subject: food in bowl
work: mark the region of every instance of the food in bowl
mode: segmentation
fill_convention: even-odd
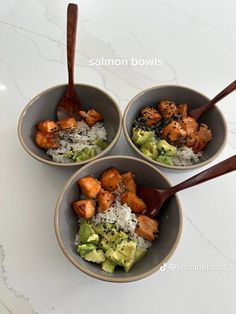
[[[158,228],[158,221],[145,215],[146,209],[145,203],[136,194],[137,188],[134,175],[131,171],[121,174],[116,168],[109,168],[102,173],[99,180],[90,176],[84,177],[78,181],[78,185],[81,191],[81,196],[79,200],[73,202],[72,207],[79,219],[79,230],[75,237],[75,243],[78,254],[85,260],[101,265],[103,271],[113,273],[116,267],[122,268],[127,272],[131,269],[134,264],[141,260],[151,245],[157,234]]]
[[[200,124],[194,119],[188,115],[188,104],[184,103],[177,104],[168,100],[162,100],[158,102],[156,107],[145,107],[140,113],[133,123],[132,128],[132,141],[141,152],[147,157],[164,164],[176,166],[190,166],[201,162],[203,157],[204,150],[212,138],[212,133],[206,124]]]
[[[53,161],[60,163],[80,162],[92,158],[98,154],[108,146],[106,130],[102,122],[102,115],[93,109],[87,112],[83,111],[78,112],[83,120],[78,121],[72,117],[57,121],[49,120],[45,120],[38,123],[36,127],[35,142],[38,147],[45,149],[47,154],[51,157]]]

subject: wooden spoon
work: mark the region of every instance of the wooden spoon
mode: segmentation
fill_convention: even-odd
[[[196,120],[197,120],[207,111],[212,108],[215,104],[228,95],[236,89],[236,80],[229,85],[217,95],[209,102],[206,104],[196,109],[189,111],[189,115],[195,119]]]
[[[235,155],[217,164],[198,174],[175,186],[166,189],[144,188],[140,188],[138,192],[139,197],[144,201],[147,207],[147,215],[152,217],[156,216],[159,212],[164,202],[170,197],[179,191],[212,179],[225,174],[232,171],[236,170],[236,155]]]
[[[59,120],[69,117],[73,117],[77,120],[81,119],[78,112],[82,109],[80,101],[76,93],[74,83],[74,65],[75,55],[76,33],[77,25],[78,9],[78,5],[70,3],[67,9],[67,54],[68,76],[68,85],[65,93],[63,97],[60,101],[57,106],[57,116]]]

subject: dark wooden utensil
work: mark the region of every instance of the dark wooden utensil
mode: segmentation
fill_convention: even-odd
[[[195,119],[196,120],[198,120],[204,113],[210,109],[218,102],[228,95],[236,89],[236,80],[229,85],[217,95],[209,102],[206,104],[196,109],[189,111],[189,115]]]
[[[70,3],[67,9],[67,54],[68,76],[68,85],[65,93],[63,97],[60,101],[57,106],[57,116],[59,120],[69,117],[73,117],[77,120],[81,119],[78,112],[82,109],[80,101],[76,93],[74,83],[74,65],[75,55],[76,33],[77,25],[78,9],[78,5]]]
[[[140,188],[138,192],[139,197],[144,201],[147,207],[148,215],[152,217],[156,216],[159,212],[164,202],[170,197],[179,191],[212,179],[225,174],[232,171],[236,170],[236,155],[235,155],[217,164],[198,174],[175,186],[165,189],[145,188]]]

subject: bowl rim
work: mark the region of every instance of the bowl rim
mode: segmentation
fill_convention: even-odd
[[[222,144],[218,151],[210,158],[200,163],[189,166],[181,166],[167,165],[157,161],[151,159],[145,156],[135,145],[132,141],[129,135],[129,133],[126,126],[127,115],[133,103],[140,97],[146,93],[153,90],[160,89],[168,87],[176,87],[186,89],[190,91],[194,92],[210,100],[211,99],[202,93],[194,89],[181,85],[160,85],[158,86],[154,86],[146,89],[142,91],[132,98],[129,102],[124,112],[123,116],[123,120],[122,120],[125,137],[127,141],[134,151],[140,156],[147,161],[161,167],[170,169],[175,170],[189,170],[204,166],[215,160],[223,150],[226,144],[227,140],[227,126],[226,121],[223,114],[219,108],[215,105],[214,109],[215,108],[221,117],[222,119],[225,130],[224,139]]]
[[[80,172],[89,167],[101,161],[113,159],[127,159],[134,160],[138,162],[142,163],[151,168],[161,176],[169,185],[171,187],[172,185],[167,177],[157,168],[153,165],[139,158],[130,156],[122,155],[112,155],[114,156],[109,156],[98,159],[82,167],[75,172],[67,181],[60,193],[56,203],[54,214],[54,228],[57,240],[61,249],[64,254],[72,264],[86,274],[92,277],[103,281],[112,282],[123,283],[136,281],[144,278],[149,276],[153,274],[160,269],[162,265],[168,261],[171,257],[176,249],[179,243],[182,232],[183,220],[183,211],[178,196],[175,194],[179,216],[179,227],[176,239],[171,249],[162,261],[157,265],[151,269],[139,275],[129,277],[125,278],[118,278],[108,277],[101,275],[89,270],[78,262],[71,256],[63,242],[60,232],[59,223],[59,210],[62,199],[66,191],[71,184],[72,181],[77,177]]]
[[[67,163],[61,163],[50,160],[45,159],[41,157],[36,154],[28,147],[24,141],[22,133],[22,129],[23,119],[28,109],[33,105],[35,101],[43,95],[55,89],[62,87],[67,86],[67,84],[61,84],[53,86],[41,92],[31,99],[26,105],[20,115],[18,122],[17,131],[20,142],[26,152],[35,159],[46,164],[62,167],[72,167],[84,165],[91,161],[93,161],[101,157],[110,151],[114,146],[118,140],[120,136],[122,129],[122,114],[118,104],[107,92],[102,89],[92,85],[88,84],[84,84],[76,83],[75,86],[84,86],[92,88],[97,90],[101,92],[107,96],[111,100],[115,106],[117,110],[119,118],[119,123],[118,130],[113,139],[106,149],[101,152],[95,156],[87,160],[79,162]]]

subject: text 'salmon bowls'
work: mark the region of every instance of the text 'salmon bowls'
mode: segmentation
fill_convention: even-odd
[[[76,231],[78,233],[78,219],[71,207],[71,203],[79,199],[79,190],[76,182],[83,177],[90,175],[96,178],[100,177],[103,171],[111,167],[115,167],[121,172],[131,171],[136,175],[135,179],[138,186],[145,186],[163,188],[168,188],[170,184],[164,175],[157,169],[145,161],[133,157],[123,156],[111,156],[99,159],[88,164],[79,169],[68,181],[62,191],[57,202],[54,219],[56,236],[60,246],[63,252],[70,261],[73,264],[82,271],[87,274],[98,279],[113,282],[128,282],[138,280],[148,276],[159,270],[162,264],[168,260],[176,248],[179,241],[182,228],[182,211],[177,196],[170,198],[165,204],[158,219],[160,226],[158,237],[154,241],[151,248],[149,248],[147,254],[138,263],[134,265],[128,273],[118,269],[112,274],[107,273],[102,270],[100,266],[86,261],[81,258],[76,251],[76,248],[74,244]]]
[[[107,154],[112,148],[119,138],[122,127],[122,116],[118,104],[105,92],[97,87],[81,84],[76,84],[76,88],[82,104],[83,110],[95,109],[97,111],[101,113],[104,119],[103,122],[107,131],[109,146],[99,154],[92,158],[85,161],[70,163],[58,163],[53,161],[50,156],[47,155],[43,149],[37,147],[34,140],[35,132],[35,127],[38,122],[48,119],[57,120],[56,113],[56,106],[64,94],[65,93],[66,85],[60,85],[47,89],[32,99],[24,109],[19,119],[18,128],[18,133],[20,141],[23,147],[30,155],[38,160],[47,164],[66,167],[79,166],[87,163]]]
[[[139,114],[142,109],[148,106],[156,106],[157,102],[161,100],[169,100],[177,103],[188,103],[189,111],[207,103],[210,99],[204,95],[192,89],[186,87],[173,85],[164,85],[162,86],[152,87],[141,92],[130,101],[125,111],[123,118],[123,126],[126,139],[135,152],[139,154],[139,156],[156,165],[172,169],[181,169],[185,170],[200,167],[214,160],[222,150],[226,142],[227,133],[226,122],[220,110],[216,107],[213,108],[204,114],[198,121],[200,123],[206,123],[211,130],[212,130],[213,138],[208,144],[203,154],[203,161],[197,164],[189,166],[177,166],[167,165],[153,160],[143,155],[141,151],[134,144],[131,139],[132,124]]]

